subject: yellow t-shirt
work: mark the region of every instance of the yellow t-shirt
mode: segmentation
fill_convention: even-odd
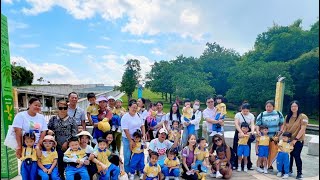
[[[37,161],[36,150],[33,148],[27,147],[23,147],[22,150],[22,155],[20,159],[21,160],[23,161],[28,158],[32,158],[32,161]]]
[[[173,141],[174,141],[174,135],[176,135],[180,140],[181,133],[177,130],[173,130],[171,131],[170,131],[169,135],[168,140]]]
[[[111,164],[108,159],[108,158],[111,154],[110,150],[106,149],[101,151],[102,150],[97,149],[99,150],[97,150],[93,153],[97,159],[99,161],[108,167],[111,165]],[[102,170],[102,168],[97,164],[98,171]]]
[[[196,156],[196,160],[198,160],[203,161],[204,159],[209,157],[209,150],[208,152],[207,148],[203,151],[204,150],[200,150],[200,149],[198,146],[195,150],[194,155]]]
[[[73,150],[69,148],[69,149],[63,154],[69,158],[73,158],[78,160],[79,158],[79,160],[83,159],[86,155],[85,149],[83,149],[79,148],[77,151],[73,151]]]
[[[126,112],[126,109],[122,107],[120,108],[114,108],[112,112],[114,114],[116,114],[120,116],[121,114],[121,112]]]
[[[90,113],[90,115],[98,115],[99,113],[98,109],[99,111],[99,105],[97,104],[92,104],[94,105],[89,105],[87,108],[87,113]]]
[[[141,142],[137,143],[135,143],[135,147],[133,148],[132,153],[139,154],[143,152],[144,152],[144,146],[143,148]]]
[[[264,135],[266,136],[257,137],[256,140],[260,143],[257,145],[262,146],[269,146],[270,139],[268,135]]]
[[[226,107],[227,106],[223,103],[220,103],[216,105],[217,111],[217,112],[222,114],[223,115],[227,114]]]
[[[145,173],[147,177],[157,177],[161,171],[161,169],[160,165],[156,164],[154,165],[150,165],[152,164],[148,163],[145,165],[144,172]]]
[[[247,134],[245,134],[245,136],[241,138],[239,136],[238,145],[247,145],[249,139],[249,135]]]
[[[278,152],[284,152],[289,153],[293,150],[293,146],[289,145],[291,144],[287,142],[283,142],[283,140],[280,140],[279,144],[278,142]],[[282,147],[282,150],[279,148]]]
[[[172,167],[176,167],[176,166],[180,165],[180,162],[178,158],[173,158],[175,159],[171,160],[167,158],[166,158],[164,162],[165,165],[170,168]]]
[[[58,159],[58,156],[57,151],[53,150],[55,151],[42,151],[41,159],[41,163],[44,165],[52,164],[55,159]]]
[[[183,111],[183,116],[189,119],[191,119],[192,118],[193,110],[190,106],[189,108],[184,107],[183,108],[182,113]]]

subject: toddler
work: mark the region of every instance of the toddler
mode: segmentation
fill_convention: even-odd
[[[90,124],[93,124],[93,122],[97,122],[98,121],[98,117],[99,111],[98,113],[99,107],[99,106],[96,102],[96,97],[94,93],[88,93],[87,95],[87,99],[89,102],[90,103],[89,106],[88,105],[86,112],[87,110],[87,117],[89,121]]]
[[[217,108],[215,119],[216,121],[223,120],[224,120],[226,113],[227,115],[226,106],[224,102],[223,104],[223,96],[221,95],[217,95],[216,100],[217,105],[216,106],[216,110]],[[210,136],[215,136],[213,135],[218,134],[223,135],[224,129],[222,128],[224,127],[219,124],[213,124],[212,127],[212,134],[211,132]]]
[[[191,107],[191,101],[188,99],[187,98],[184,102],[184,106],[182,110],[183,115],[184,119],[183,117],[184,122],[188,123],[189,124],[185,127],[187,127],[188,133],[187,133],[188,135],[193,134],[195,134],[195,125],[190,123],[191,119],[193,115],[193,109]]]
[[[203,138],[198,139],[198,142],[196,142],[200,145],[195,149],[194,154],[195,156],[194,161],[192,165],[192,169],[193,169],[196,171],[200,172],[201,179],[204,180],[206,176],[207,170],[207,166],[209,166],[209,152],[207,148],[206,149],[207,145],[206,139],[202,137]]]
[[[247,165],[248,161],[247,158],[249,155],[249,148],[248,141],[250,136],[249,129],[249,124],[245,122],[242,122],[241,125],[241,129],[244,134],[244,136],[242,137],[240,137],[240,132],[239,135],[238,148],[237,152],[238,158],[238,167],[237,171],[241,172],[241,166],[242,158],[244,161],[244,171],[247,172],[248,170]]]
[[[133,133],[134,141],[135,142],[131,148],[132,153],[130,163],[130,169],[131,167],[130,176],[130,180],[133,180],[134,178],[135,171],[138,170],[140,173],[140,179],[144,178],[143,177],[144,161],[144,149],[148,148],[146,146],[143,142],[141,142],[142,135],[140,131],[137,131]]]
[[[157,152],[152,151],[152,152],[149,153],[150,161],[150,162],[145,165],[144,170],[144,174],[143,179],[146,180],[158,180],[162,179],[161,176],[161,168],[159,164],[156,162],[158,162],[158,158],[159,156]]]
[[[122,107],[122,100],[117,98],[115,107],[112,111],[113,115],[112,120],[112,131],[122,132],[121,129],[121,118],[125,113],[126,112],[125,108]]]
[[[22,161],[21,166],[21,173],[22,179],[35,180],[36,180],[36,178],[35,174],[37,174],[37,155],[35,148],[34,148],[36,137],[34,132],[30,132],[32,133],[25,133],[23,136],[23,140],[22,155],[20,159]]]
[[[278,144],[278,148],[277,163],[277,169],[278,171],[277,176],[280,177],[282,176],[282,170],[284,170],[284,174],[282,178],[286,180],[289,176],[289,155],[291,151],[292,153],[293,147],[290,143],[291,135],[292,134],[288,132],[284,132],[282,135],[282,139]]]
[[[178,152],[174,149],[169,149],[167,153],[167,157],[164,162],[164,166],[162,170],[163,173],[165,177],[165,180],[169,180],[170,175],[171,176],[174,176],[175,180],[179,180],[180,172],[180,162],[178,158],[176,157],[177,153]]]
[[[215,166],[216,174],[216,178],[223,178],[224,175],[228,172],[229,168],[230,165],[226,156],[226,155],[225,151],[223,147],[218,147],[216,150],[217,156],[216,154],[214,162]]]
[[[267,174],[268,172],[268,167],[267,165],[268,161],[269,147],[269,143],[270,139],[268,135],[268,128],[266,125],[262,125],[259,127],[260,133],[261,131],[261,136],[258,136],[256,139],[256,154],[258,155],[257,168],[258,166],[257,170],[258,172]],[[263,165],[264,169],[263,169],[259,166]]]

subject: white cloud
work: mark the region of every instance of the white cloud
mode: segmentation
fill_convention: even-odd
[[[8,4],[13,4],[13,1],[11,0],[2,0],[0,1]]]
[[[82,49],[86,49],[87,47],[81,44],[77,43],[76,43],[71,42],[66,45],[73,48]]]
[[[18,46],[21,48],[36,48],[40,46],[39,44],[23,44]]]
[[[152,54],[159,55],[157,56],[163,55],[163,51],[162,53],[158,48],[153,48],[151,51]]]
[[[100,37],[105,40],[110,40],[110,38],[105,36]]]
[[[76,49],[69,49],[58,47],[56,47],[56,49],[64,52],[72,53],[76,53],[77,54],[82,53],[82,50]]]
[[[110,49],[110,47],[108,46],[101,45],[97,45],[96,48],[101,49]]]
[[[9,32],[12,32],[18,29],[25,29],[29,28],[29,25],[24,23],[15,21],[11,19],[8,19],[8,28]]]
[[[155,43],[155,40],[151,39],[131,39],[127,41],[130,42],[139,43],[146,44],[151,44]]]

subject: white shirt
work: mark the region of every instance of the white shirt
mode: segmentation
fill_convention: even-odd
[[[207,118],[213,119],[214,121],[216,114],[216,110],[217,112],[216,108],[211,109],[207,108],[203,111],[203,117],[206,121]],[[212,130],[212,125],[214,124],[206,122],[207,126],[207,130],[208,134],[210,132],[211,134]]]
[[[198,110],[195,112],[193,112],[195,116],[195,119],[190,121],[191,124],[195,125],[195,130],[199,130],[200,129],[199,124],[201,120],[202,114],[202,112]],[[185,122],[183,117],[182,116],[181,121],[183,125],[183,127],[187,127],[184,125],[184,121]]]
[[[158,161],[164,161],[167,156],[166,153],[167,149],[170,149],[174,143],[166,139],[167,140],[165,140],[161,143],[158,139],[158,138],[151,140],[150,144],[149,145],[149,150],[157,152],[159,155]]]
[[[172,114],[172,119],[170,119],[170,113],[167,113],[165,117],[165,121],[167,121],[169,126],[171,126],[173,121],[179,121],[181,120],[178,120],[177,115],[178,114]]]
[[[133,133],[137,131],[137,130],[141,130],[141,126],[144,125],[144,121],[136,114],[133,116],[132,116],[128,113],[125,113],[121,119],[121,126],[123,130],[125,130],[125,129],[129,130],[129,135],[130,133],[131,138],[133,138]],[[127,137],[124,131],[123,131],[122,133],[122,137],[128,138]]]
[[[13,122],[12,127],[21,128],[23,132],[21,134],[28,133],[31,131],[35,132],[36,137],[35,146],[38,142],[40,137],[41,132],[44,131],[48,130],[47,124],[43,115],[38,113],[34,116],[30,116],[28,113],[28,111],[22,111],[24,112],[19,112],[15,117]]]
[[[144,111],[141,111],[141,110],[138,112],[137,112],[142,120],[143,120],[143,123],[145,121],[148,115],[148,112],[145,108]]]

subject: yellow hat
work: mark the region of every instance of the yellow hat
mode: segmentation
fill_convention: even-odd
[[[110,131],[111,128],[109,123],[109,119],[108,118],[104,118],[103,120],[98,123],[98,129],[104,132]]]

